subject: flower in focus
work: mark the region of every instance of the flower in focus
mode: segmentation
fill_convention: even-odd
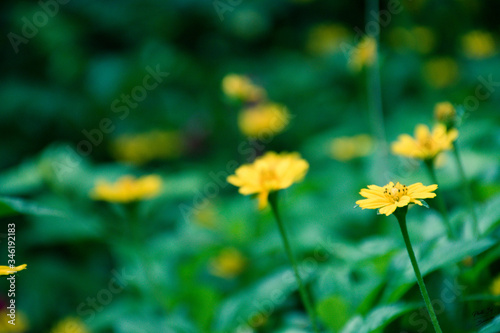
[[[247,263],[246,259],[241,252],[234,248],[227,248],[223,249],[219,255],[211,260],[209,268],[211,274],[219,277],[228,279],[233,278],[241,274],[245,268]]]
[[[423,71],[424,76],[427,81],[429,85],[435,88],[444,88],[449,86],[456,82],[459,76],[459,70],[458,65],[455,60],[449,57],[442,57],[440,58],[435,58],[428,61],[424,64]]]
[[[429,129],[426,125],[420,124],[415,128],[415,138],[414,138],[407,134],[403,134],[398,137],[398,140],[392,143],[391,148],[393,154],[413,158],[424,160],[430,160],[435,158],[441,151],[449,150],[453,147],[453,143],[458,136],[458,132],[455,128],[448,131],[444,124],[436,124],[431,133]]]
[[[265,99],[266,95],[264,89],[252,83],[252,81],[246,76],[239,75],[235,74],[228,74],[223,78],[222,85],[222,90],[228,97],[246,102],[256,102]]]
[[[22,333],[27,331],[29,327],[28,322],[26,315],[22,312],[16,311],[15,318],[15,326],[9,323],[12,319],[8,316],[10,312],[7,310],[0,310],[0,333]]]
[[[300,154],[296,153],[283,153],[279,154],[272,152],[268,152],[263,156],[258,158],[251,164],[242,165],[236,170],[235,174],[228,177],[228,182],[235,186],[239,187],[239,193],[246,195],[256,195],[258,199],[260,209],[264,209],[268,204],[269,193],[290,187],[293,184],[302,180],[305,176],[309,168],[308,162],[301,158]]]
[[[378,209],[380,214],[391,215],[397,208],[406,206],[410,204],[416,204],[422,206],[426,204],[421,199],[433,198],[437,195],[431,192],[436,190],[438,186],[436,185],[425,186],[421,183],[416,183],[412,185],[408,186],[397,183],[390,182],[390,183],[382,187],[374,185],[369,185],[367,189],[363,189],[358,193],[367,199],[357,200],[356,204],[363,209]]]
[[[0,275],[9,275],[25,269],[26,269],[27,265],[25,264],[15,267],[5,266],[0,266]]]
[[[307,48],[310,53],[315,55],[319,55],[332,54],[340,51],[340,47],[341,43],[346,41],[349,36],[349,32],[344,26],[336,24],[321,24],[312,28],[309,35],[307,43]]]
[[[151,161],[161,159],[176,158],[180,156],[183,150],[183,141],[181,135],[175,131],[154,131],[150,132],[133,135],[123,135],[117,138],[112,145],[112,150],[113,154],[117,160],[132,163],[137,165],[141,165]]]
[[[156,175],[147,175],[149,176],[144,176],[137,179],[131,176],[123,176],[114,183],[110,183],[104,180],[98,180],[94,188],[91,193],[91,198],[95,200],[101,200],[111,202],[125,203],[152,198],[158,195],[161,189],[162,181],[160,177]]]
[[[463,36],[461,40],[462,48],[464,53],[466,57],[473,59],[482,59],[490,57],[494,55],[496,50],[494,37],[490,33],[483,31],[476,30],[468,33]]]
[[[333,139],[330,145],[330,153],[333,158],[340,161],[346,161],[351,160],[355,158],[362,157],[366,156],[370,154],[372,150],[374,145],[373,140],[370,135],[362,134],[357,136],[349,137],[341,137]]]
[[[266,104],[261,104],[248,108],[242,110],[239,115],[238,124],[242,133],[247,136],[253,138],[258,138],[264,136],[273,136],[281,132],[286,128],[290,121],[290,114],[287,108],[282,105],[274,103],[264,103]]]
[[[371,37],[365,37],[360,41],[356,47],[350,54],[349,61],[349,65],[352,70],[356,71],[360,71],[364,67],[372,65],[376,59],[377,45],[375,38]]]
[[[452,123],[454,120],[456,116],[456,111],[453,105],[449,102],[440,102],[435,105],[434,110],[434,116],[437,121],[446,124]]]
[[[56,325],[53,329],[52,327],[51,333],[90,333],[89,329],[86,326],[81,319],[77,318],[69,317],[62,320],[58,323]]]

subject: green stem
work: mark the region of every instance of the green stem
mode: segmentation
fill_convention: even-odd
[[[448,238],[452,239],[456,238],[449,218],[445,202],[441,193],[435,170],[434,164],[434,160],[425,160],[425,164],[432,182],[437,185],[438,185],[438,189],[435,191],[437,200],[438,208],[442,216],[445,226],[447,230]]]
[[[466,177],[465,172],[463,165],[457,145],[456,146],[456,142],[453,146],[453,150],[455,158],[459,171],[462,183],[463,190],[464,192],[470,213],[473,219],[473,229],[474,237],[477,238],[479,237],[479,228],[478,219],[474,207],[474,203],[469,184]]]
[[[409,257],[415,273],[418,284],[426,306],[428,312],[435,330],[438,333],[442,333],[437,317],[434,310],[428,293],[417,262],[412,246],[407,229],[406,220],[407,206],[403,208],[398,208],[394,214],[398,220],[400,227],[405,243]]]
[[[301,298],[304,304],[309,317],[311,321],[314,332],[318,333],[319,332],[316,325],[316,318],[314,309],[311,302],[307,291],[299,274],[298,267],[291,248],[284,226],[279,213],[277,200],[278,196],[278,192],[274,192],[270,194],[269,201],[275,218],[277,222],[285,250],[290,261],[297,281]]]

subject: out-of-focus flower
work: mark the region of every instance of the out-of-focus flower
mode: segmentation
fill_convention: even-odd
[[[422,54],[427,54],[431,52],[434,48],[435,44],[435,36],[432,30],[426,27],[421,26],[417,26],[410,29],[399,27],[392,29],[389,35],[389,40],[393,47],[400,49],[409,49],[414,50]]]
[[[144,176],[137,179],[132,176],[124,176],[119,179],[115,183],[111,183],[105,180],[98,180],[94,188],[91,193],[91,198],[95,200],[101,200],[111,202],[125,203],[152,198],[158,195],[161,189],[162,181],[160,177],[156,175],[147,175],[149,176]]]
[[[315,55],[319,55],[332,54],[340,51],[340,47],[342,42],[346,42],[350,34],[348,30],[344,26],[337,24],[321,24],[312,28],[309,34],[307,44],[307,49],[311,54]]]
[[[351,137],[341,137],[333,139],[330,145],[330,153],[333,158],[340,161],[346,161],[351,160],[355,158],[363,157],[368,155],[372,152],[374,144],[371,136],[364,134]]]
[[[252,138],[258,138],[264,136],[273,136],[283,131],[289,123],[290,119],[290,114],[288,110],[285,106],[275,103],[265,103],[241,110],[238,119],[238,124],[241,132],[245,135]]]
[[[210,261],[209,268],[210,273],[214,275],[219,277],[228,279],[236,277],[241,274],[244,270],[247,264],[247,260],[240,251],[235,248],[226,248],[221,251],[219,255],[214,258]]]
[[[216,210],[214,206],[208,199],[204,199],[204,200],[200,207],[193,212],[194,222],[199,225],[203,227],[211,229],[216,225],[218,216]]]
[[[8,315],[10,314],[9,310],[2,310],[0,313],[0,333],[21,333],[26,332],[29,328],[28,321],[26,315],[22,312],[16,311],[14,325],[8,322],[13,320]]]
[[[453,105],[449,102],[440,102],[435,105],[434,110],[434,116],[437,121],[442,123],[447,124],[454,122],[456,115],[456,110]]]
[[[500,296],[500,275],[498,275],[493,281],[490,287],[490,289],[491,293],[495,296]]]
[[[25,264],[15,267],[5,266],[0,266],[0,275],[9,275],[25,269],[26,269],[27,265]]]
[[[436,124],[431,133],[427,125],[419,124],[415,129],[415,138],[414,138],[407,134],[403,134],[398,137],[398,140],[392,143],[391,148],[393,154],[413,158],[424,160],[430,160],[435,158],[441,151],[449,150],[453,147],[453,143],[458,136],[458,132],[455,128],[448,131],[444,124]]]
[[[437,194],[431,193],[437,189],[438,185],[425,186],[421,183],[416,183],[412,185],[408,186],[397,183],[390,182],[390,183],[382,187],[374,185],[369,185],[367,189],[363,189],[358,193],[367,199],[357,200],[356,204],[363,209],[378,209],[380,214],[391,215],[397,208],[406,206],[410,204],[416,204],[421,206],[425,205],[420,199],[434,198]]]
[[[222,85],[222,90],[228,97],[246,102],[257,102],[262,100],[266,98],[266,94],[265,90],[261,87],[256,85],[246,76],[239,75],[235,74],[228,74],[223,78]]]
[[[435,88],[444,88],[449,86],[453,84],[458,80],[459,74],[459,70],[458,65],[455,60],[449,57],[441,57],[432,59],[426,62],[423,67],[423,74],[429,85]]]
[[[348,64],[351,69],[355,71],[360,71],[364,67],[371,66],[374,62],[376,58],[377,48],[377,44],[375,38],[371,37],[364,37],[358,44],[351,52],[349,56]]]
[[[154,160],[176,158],[182,154],[184,147],[182,136],[176,131],[152,131],[150,132],[132,135],[122,135],[115,140],[111,146],[113,154],[117,160],[132,163],[138,165],[144,164]]]
[[[278,154],[274,152],[268,152],[263,156],[258,158],[251,164],[242,165],[236,170],[235,174],[228,177],[228,182],[235,186],[239,187],[239,193],[246,195],[257,195],[260,210],[267,207],[269,194],[272,192],[288,188],[293,184],[302,180],[305,176],[309,168],[308,162],[301,158],[300,154],[296,153],[284,153]]]
[[[482,59],[490,57],[494,55],[496,51],[495,41],[493,37],[489,32],[474,30],[464,35],[461,40],[462,48],[464,53],[466,57],[474,59]]]
[[[90,333],[90,331],[83,322],[82,320],[76,317],[67,317],[56,324],[56,326],[52,328],[51,333]]]

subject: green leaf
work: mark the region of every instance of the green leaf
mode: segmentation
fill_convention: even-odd
[[[350,311],[349,306],[345,299],[341,296],[337,295],[333,295],[321,301],[317,306],[317,313],[319,318],[330,328],[336,331],[340,330],[345,324],[348,320],[350,316]]]
[[[20,214],[24,214],[40,216],[52,216],[63,217],[65,214],[61,211],[39,205],[35,203],[29,202],[22,199],[5,197],[0,197],[0,217],[16,215]]]
[[[378,329],[381,329],[402,315],[408,312],[416,309],[422,306],[420,303],[409,303],[405,304],[399,303],[383,306],[376,308],[372,311],[364,318],[358,315],[350,320],[341,332],[342,333],[370,333]]]
[[[479,332],[480,333],[496,333],[500,332],[500,315],[496,317],[491,321],[491,322],[484,326],[483,326]]]

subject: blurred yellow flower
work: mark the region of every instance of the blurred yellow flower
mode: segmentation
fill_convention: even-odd
[[[423,67],[423,74],[429,85],[435,88],[443,88],[447,87],[451,85],[457,81],[459,76],[459,69],[458,65],[455,60],[449,57],[441,57],[432,59],[426,62]]]
[[[117,138],[112,144],[112,152],[116,159],[120,161],[129,162],[137,165],[141,165],[149,162],[153,160],[161,159],[176,158],[181,155],[184,147],[182,137],[178,131],[152,131],[150,132],[132,135],[123,135]]]
[[[293,184],[302,180],[305,176],[309,168],[308,162],[301,158],[300,154],[296,153],[284,153],[278,154],[274,152],[268,152],[263,156],[258,158],[251,164],[242,165],[236,170],[235,174],[228,177],[228,182],[235,186],[239,187],[239,193],[246,195],[257,195],[260,209],[264,209],[268,204],[269,193],[290,187]]]
[[[258,138],[264,136],[273,136],[283,131],[289,123],[290,119],[290,114],[288,110],[285,106],[275,103],[265,103],[241,110],[239,115],[238,124],[241,132],[245,135],[252,138]]]
[[[246,267],[247,261],[243,254],[235,248],[227,248],[223,249],[217,257],[211,259],[209,266],[209,270],[212,275],[228,279],[233,278],[241,274]]]
[[[158,195],[161,189],[162,181],[160,177],[156,175],[147,175],[149,176],[144,176],[137,179],[132,176],[123,176],[114,183],[110,183],[104,180],[98,180],[94,188],[91,193],[91,198],[95,200],[101,200],[111,202],[127,203],[129,202],[152,198]]]
[[[490,289],[491,293],[495,296],[500,296],[500,275],[498,275],[493,281],[490,287]]]
[[[348,30],[344,26],[337,24],[320,24],[313,27],[309,33],[307,44],[307,49],[311,54],[315,55],[319,55],[332,54],[340,51],[340,47],[341,43],[347,41],[350,34]]]
[[[252,81],[246,76],[239,75],[235,74],[228,74],[223,78],[222,85],[222,90],[228,97],[240,100],[244,102],[256,102],[262,100],[266,98],[266,93],[264,89],[252,83]]]
[[[357,136],[349,137],[341,137],[333,139],[330,145],[330,153],[333,158],[340,161],[347,161],[352,159],[369,155],[373,149],[374,144],[373,140],[370,135],[362,134]]]
[[[458,136],[458,132],[455,128],[448,131],[444,124],[436,124],[431,133],[429,129],[426,125],[420,124],[415,129],[415,138],[414,138],[407,134],[403,134],[398,137],[398,140],[392,143],[391,148],[393,154],[413,158],[424,160],[430,160],[435,158],[441,151],[449,150],[453,147],[453,143]]]
[[[482,59],[490,57],[494,55],[496,51],[495,41],[491,33],[483,31],[475,30],[464,35],[461,40],[462,48],[464,53],[466,57],[474,59]]]
[[[377,48],[377,44],[375,38],[371,37],[364,37],[358,44],[355,49],[351,52],[348,64],[352,70],[356,71],[360,71],[364,67],[371,66],[374,62],[376,58]]]
[[[196,209],[193,214],[195,223],[201,226],[209,229],[214,228],[217,222],[218,217],[217,212],[214,206],[208,199],[204,199],[203,203],[200,206],[200,208]]]
[[[76,317],[67,317],[56,324],[56,326],[52,328],[51,333],[90,333],[90,331],[83,322],[82,320]]]
[[[420,199],[434,198],[437,194],[431,193],[437,189],[438,185],[425,186],[421,183],[416,183],[409,186],[403,185],[398,182],[395,184],[392,182],[382,187],[370,184],[367,189],[362,189],[359,194],[367,199],[357,200],[356,204],[363,209],[378,209],[380,214],[391,215],[397,208],[406,206],[410,204],[416,204],[421,206],[425,205]]]
[[[456,111],[453,105],[449,102],[440,102],[435,105],[434,110],[434,116],[437,121],[442,123],[447,124],[451,122],[455,119],[456,115]]]
[[[21,333],[26,332],[29,328],[28,322],[27,318],[23,312],[16,311],[15,318],[15,325],[8,322],[13,319],[8,316],[10,312],[7,310],[2,310],[0,313],[0,333]]]
[[[0,275],[9,275],[25,269],[26,269],[27,265],[25,264],[15,267],[5,266],[0,266]]]

